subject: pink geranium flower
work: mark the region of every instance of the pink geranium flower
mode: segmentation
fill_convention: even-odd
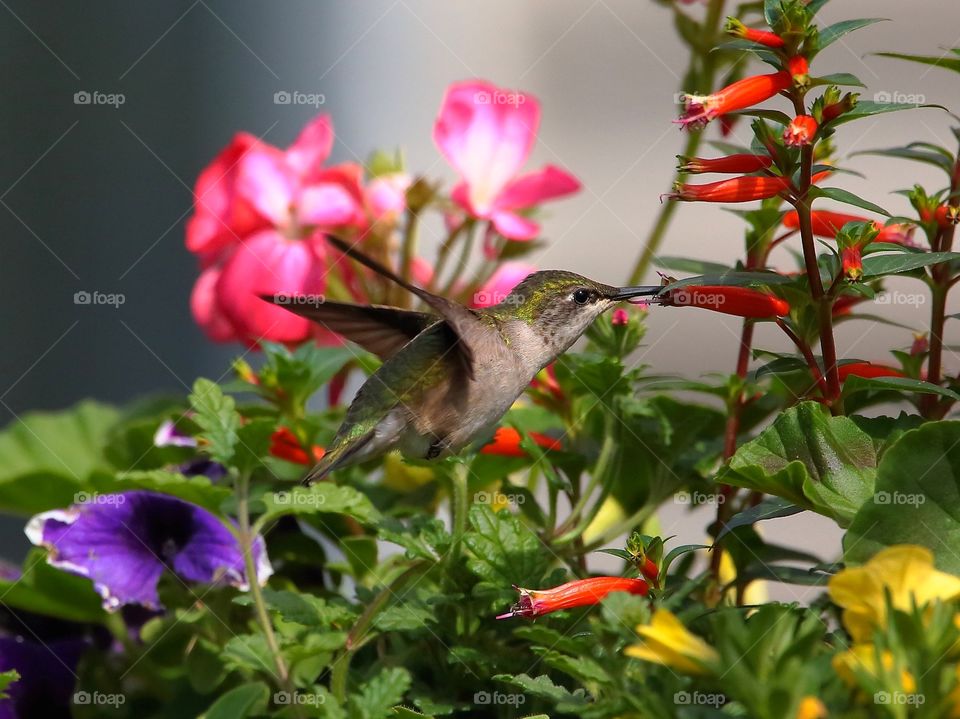
[[[307,125],[293,144],[286,151],[241,135],[201,175],[197,190],[208,189],[209,202],[200,197],[188,231],[188,248],[199,254],[206,269],[198,280],[190,301],[194,317],[211,338],[218,341],[240,340],[254,345],[262,339],[291,343],[306,341],[314,330],[308,321],[262,301],[258,294],[322,294],[325,289],[326,259],[322,233],[335,229],[364,230],[367,222],[361,168],[353,164],[324,168],[334,140],[329,118],[322,115]]]
[[[490,221],[502,236],[516,240],[529,240],[539,235],[539,225],[521,213],[545,201],[570,194],[580,189],[580,183],[573,175],[553,165],[522,175],[518,175],[529,156],[536,138],[540,117],[539,101],[527,93],[505,90],[485,81],[473,80],[451,85],[444,98],[434,129],[434,140],[445,157],[463,178],[452,192],[452,198],[472,216]]]

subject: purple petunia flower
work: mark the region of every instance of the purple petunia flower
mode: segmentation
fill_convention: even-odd
[[[242,553],[237,538],[221,520],[203,508],[171,496],[140,490],[106,495],[93,495],[89,501],[36,515],[28,523],[26,533],[31,542],[49,549],[48,561],[52,566],[92,579],[95,590],[103,597],[104,608],[113,611],[126,604],[139,604],[149,608],[160,608],[157,584],[164,570],[169,569],[184,581],[208,583],[224,582],[248,590]],[[258,581],[263,584],[272,573],[263,538],[256,537],[253,549]]]

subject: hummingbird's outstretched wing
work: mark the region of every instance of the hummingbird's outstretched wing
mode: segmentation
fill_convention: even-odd
[[[474,352],[468,339],[471,329],[476,329],[481,322],[476,313],[458,303],[418,287],[406,281],[390,270],[342,240],[328,235],[326,240],[343,253],[372,270],[398,284],[418,297],[439,314],[449,327],[454,339],[451,348],[451,358],[459,364],[469,379],[474,379]]]
[[[442,319],[437,315],[378,305],[367,306],[327,301],[316,303],[298,302],[296,296],[260,295],[263,300],[315,322],[357,344],[385,361],[394,355],[402,347],[428,327]]]

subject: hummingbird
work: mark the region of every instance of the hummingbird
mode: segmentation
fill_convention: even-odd
[[[568,271],[550,270],[531,273],[495,306],[474,309],[416,286],[338,238],[326,238],[337,250],[417,296],[430,311],[422,312],[381,305],[360,305],[277,295],[261,295],[262,299],[317,323],[377,355],[384,362],[358,390],[328,450],[304,480],[305,485],[325,478],[330,472],[397,450],[407,457],[430,460],[447,456],[489,440],[502,417],[540,370],[566,351],[598,316],[621,301],[658,294],[663,286],[613,287]]]

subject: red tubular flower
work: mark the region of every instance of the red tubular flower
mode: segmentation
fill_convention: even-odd
[[[269,455],[294,463],[309,466],[320,460],[326,452],[322,447],[314,446],[310,454],[303,448],[292,431],[285,427],[279,427],[271,436]]]
[[[769,156],[756,154],[742,153],[716,158],[702,158],[678,156],[680,162],[678,170],[690,174],[697,174],[713,172],[718,173],[728,173],[743,174],[755,172],[769,167],[774,163]]]
[[[877,365],[867,362],[854,362],[842,365],[838,367],[838,372],[841,382],[850,376],[855,376],[867,378],[892,377],[903,377],[905,376],[901,371],[891,367],[883,365]]]
[[[792,78],[793,82],[800,86],[805,86],[809,81],[809,65],[807,59],[802,56],[794,56],[789,59],[787,64],[788,70]]]
[[[521,439],[520,433],[512,427],[501,427],[496,430],[493,440],[481,449],[481,453],[500,456],[513,457],[524,457],[528,454],[520,447]],[[562,446],[561,442],[541,433],[529,432],[528,436],[539,446],[547,450],[560,450]]]
[[[685,114],[675,121],[684,126],[696,125],[704,125],[711,120],[728,113],[747,108],[764,101],[787,89],[792,85],[793,79],[788,71],[782,71],[775,73],[748,77],[733,83],[717,92],[706,96],[689,95],[685,97]]]
[[[839,100],[824,106],[821,113],[821,119],[824,124],[831,121],[843,114],[852,111],[856,105],[859,95],[854,93],[848,93]]]
[[[672,290],[660,297],[661,303],[667,306],[689,306],[702,308],[742,317],[757,318],[768,318],[787,315],[790,311],[789,303],[782,299],[766,293],[744,287],[734,286],[697,286],[689,285]]]
[[[833,239],[842,227],[849,222],[872,222],[867,218],[856,215],[838,212],[821,210],[814,210],[811,214],[812,233],[817,236]],[[882,242],[912,246],[912,240],[913,228],[900,224],[894,224],[883,227],[878,221],[873,221],[879,232],[873,242]],[[789,229],[799,229],[799,218],[796,210],[791,210],[783,216],[783,226]]]
[[[952,225],[960,224],[960,209],[947,205],[940,205],[935,209],[934,216],[939,227],[946,228]]]
[[[861,247],[857,246],[844,247],[841,251],[841,258],[842,270],[845,277],[852,281],[859,281],[863,276]]]
[[[595,605],[612,592],[627,592],[632,594],[645,596],[649,590],[648,582],[640,579],[617,577],[594,577],[586,579],[572,581],[549,590],[531,590],[513,586],[520,594],[518,602],[513,605],[509,612],[495,617],[501,619],[517,616],[522,617],[536,617],[560,610]]]
[[[784,39],[772,32],[748,27],[738,19],[729,16],[726,21],[725,31],[732,36],[754,42],[772,48],[782,48],[785,44]]]
[[[861,296],[843,295],[834,302],[832,309],[832,315],[836,318],[850,315],[853,307],[866,301],[866,298]]]
[[[786,145],[791,146],[800,146],[809,145],[813,140],[818,128],[818,124],[812,116],[806,115],[800,115],[792,120],[790,124],[784,131],[783,138]]]
[[[696,184],[676,183],[674,192],[662,196],[672,200],[714,202],[744,202],[765,199],[787,192],[792,188],[788,179],[780,177],[758,176],[743,176],[706,184]]]
[[[912,356],[916,356],[924,354],[929,351],[929,341],[926,333],[915,333],[913,342],[912,343],[909,354]]]

